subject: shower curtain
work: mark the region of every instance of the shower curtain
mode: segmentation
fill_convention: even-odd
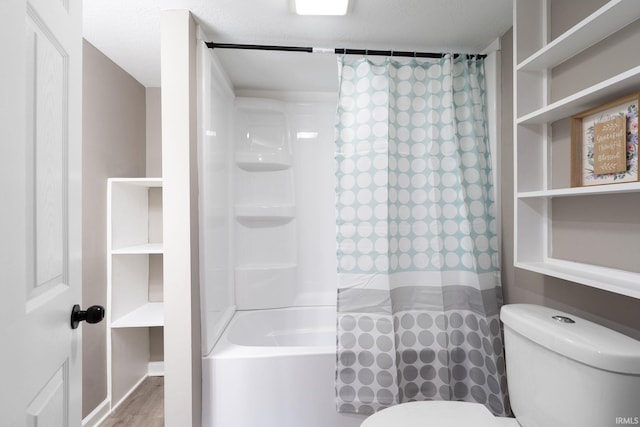
[[[484,97],[484,60],[471,57],[446,55],[443,59],[399,61],[389,58],[375,62],[367,58],[340,57],[340,81],[336,136],[336,180],[338,291],[336,399],[338,411],[368,414],[398,403],[423,400],[457,400],[483,403],[496,415],[507,415],[505,366],[499,312],[502,301],[495,211]]]

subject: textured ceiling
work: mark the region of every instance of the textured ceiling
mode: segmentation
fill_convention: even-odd
[[[329,17],[297,16],[291,12],[289,0],[84,0],[84,37],[146,87],[160,86],[160,11],[168,9],[190,9],[210,41],[229,43],[292,45],[402,50],[472,52],[480,51],[512,26],[512,0],[352,0],[348,16]],[[335,59],[332,55],[223,51],[217,51],[225,69],[236,87],[244,89],[277,89],[284,84],[299,85],[306,90],[330,90],[335,80]],[[318,72],[332,66],[333,76]],[[296,78],[282,78],[287,72]]]

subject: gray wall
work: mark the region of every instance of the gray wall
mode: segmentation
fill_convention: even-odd
[[[106,306],[107,291],[106,268],[106,185],[108,177],[145,177],[145,122],[145,88],[88,42],[84,41],[83,50],[83,170],[83,307],[97,304]],[[106,322],[95,325],[83,324],[83,417],[87,416],[107,397]]]
[[[146,87],[146,173],[148,177],[162,177],[162,161],[161,156],[162,152],[161,117],[161,91],[159,87]]]
[[[501,170],[502,182],[501,188],[502,206],[502,277],[504,294],[506,303],[530,303],[548,306],[586,318],[640,339],[640,300],[635,299],[574,283],[514,268],[513,260],[513,137],[513,33],[511,29],[502,38],[502,126]],[[561,236],[555,236],[561,246],[571,246],[572,242],[561,241]],[[621,257],[626,251],[618,248]]]

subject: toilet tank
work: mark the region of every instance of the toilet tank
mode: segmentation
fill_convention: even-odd
[[[569,314],[545,307],[525,304],[514,304],[502,306],[501,319],[504,324],[505,353],[510,401],[514,414],[522,427],[601,427],[623,425],[640,425],[640,342],[604,327]]]

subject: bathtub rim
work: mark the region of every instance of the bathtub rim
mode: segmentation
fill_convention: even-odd
[[[335,342],[330,345],[296,346],[267,346],[245,345],[238,344],[229,339],[230,332],[239,317],[262,312],[277,311],[287,311],[331,309],[335,311],[336,305],[311,305],[307,306],[297,306],[277,308],[253,310],[236,310],[231,317],[224,328],[222,334],[207,354],[202,359],[256,358],[311,355],[328,354],[336,354],[336,346]]]

